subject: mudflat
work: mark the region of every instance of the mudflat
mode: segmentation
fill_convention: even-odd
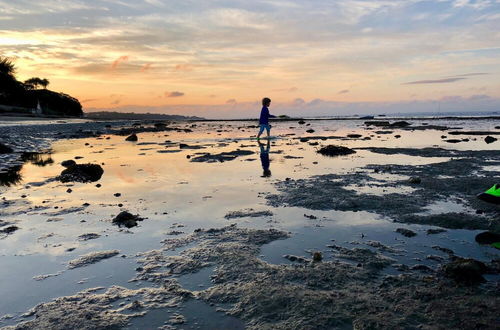
[[[89,122],[70,120],[38,123],[4,122],[0,126],[1,144],[5,147],[0,155],[0,276],[0,327],[7,329],[77,329],[144,328],[173,329],[305,329],[498,328],[500,251],[490,244],[500,235],[500,206],[476,198],[500,180],[500,142],[492,138],[500,132],[498,119],[451,119],[366,122],[362,120],[324,120],[286,121],[273,123],[271,141],[256,141],[255,121],[212,122],[137,121]]]

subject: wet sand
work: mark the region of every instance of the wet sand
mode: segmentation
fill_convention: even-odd
[[[277,138],[259,143],[252,138],[256,133],[255,122],[139,122],[57,123],[30,126],[0,127],[2,142],[14,148],[15,154],[2,155],[4,167],[1,178],[0,244],[1,278],[0,326],[22,329],[189,328],[315,329],[320,328],[498,328],[500,251],[490,246],[477,244],[474,237],[482,232],[500,233],[500,207],[477,200],[476,196],[500,179],[500,141],[486,143],[485,136],[498,136],[500,121],[455,119],[434,121],[412,120],[407,127],[368,125],[358,120],[335,121],[275,122],[272,133]],[[99,165],[104,173],[94,182],[63,182],[60,176],[66,160]],[[356,152],[329,158],[316,152],[327,145],[345,146]],[[141,220],[124,227],[115,217],[124,210]],[[139,139],[133,143],[124,139],[134,131]]]

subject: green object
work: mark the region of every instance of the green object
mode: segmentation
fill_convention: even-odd
[[[500,197],[500,185],[498,184],[494,184],[491,188],[486,191],[485,194],[489,194],[498,197]]]
[[[492,243],[491,246],[497,249],[500,249],[500,242],[494,242],[496,243]]]
[[[500,184],[494,184],[493,186],[483,193],[479,194],[477,197],[483,201],[495,204],[500,204]]]

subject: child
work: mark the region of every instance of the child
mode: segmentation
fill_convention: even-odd
[[[268,107],[269,107],[271,103],[271,99],[270,99],[266,97],[262,99],[262,104],[263,106],[261,112],[259,121],[260,129],[260,130],[257,136],[258,141],[265,128],[267,131],[267,137],[269,140],[270,134],[270,130],[271,126],[269,124],[269,118],[275,118],[276,116],[270,114],[269,111]]]

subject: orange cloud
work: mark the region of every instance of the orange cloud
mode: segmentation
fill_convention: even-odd
[[[141,72],[145,72],[149,70],[150,69],[152,65],[151,63],[149,63],[145,64],[145,65],[141,67]]]
[[[130,58],[127,56],[121,56],[113,62],[111,66],[112,71],[113,70],[116,69],[121,62],[126,61]]]
[[[194,66],[190,64],[179,64],[174,67],[175,72],[176,71],[192,71],[194,68]]]

